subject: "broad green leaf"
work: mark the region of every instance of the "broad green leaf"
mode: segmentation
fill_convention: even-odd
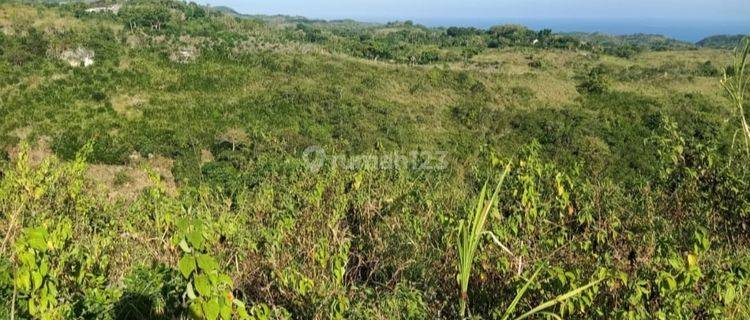
[[[181,258],[178,263],[178,268],[185,278],[188,278],[193,271],[195,270],[196,264],[195,259],[193,255],[186,255]]]
[[[192,251],[192,250],[189,246],[185,240],[186,239],[182,239],[179,243],[180,248],[186,253],[191,253]]]
[[[22,264],[27,265],[34,265],[36,260],[35,259],[35,255],[32,250],[27,250],[29,251],[25,251],[18,254],[18,257]]]
[[[45,260],[43,260],[40,265],[39,269],[39,273],[43,276],[44,276],[48,275],[49,269],[49,265],[47,261]]]
[[[218,300],[215,298],[210,300],[203,304],[204,314],[205,312],[206,319],[210,320],[214,320],[218,319],[220,311]]]
[[[28,242],[30,247],[34,249],[42,252],[46,252],[47,248],[47,240],[46,242],[47,232],[42,229],[31,229],[28,233]]]
[[[204,317],[204,313],[202,308],[202,304],[198,303],[194,303],[190,305],[190,309],[196,319],[201,319]]]
[[[37,306],[35,299],[30,299],[28,303],[29,311],[29,312],[31,315],[35,315],[37,312],[38,307]]]
[[[43,280],[43,276],[38,272],[36,271],[31,273],[33,286],[33,290],[37,290],[42,286]]]
[[[220,312],[221,318],[225,320],[232,320],[232,307],[231,303],[224,303],[221,305]]]
[[[24,269],[19,270],[16,275],[16,283],[19,288],[23,290],[27,291],[31,290],[31,276],[29,271],[24,268]]]
[[[202,233],[199,231],[193,231],[187,234],[187,239],[192,247],[198,250],[204,249],[203,248],[203,243],[204,239]]]
[[[677,286],[677,284],[675,280],[671,275],[668,275],[664,277],[667,282],[669,290],[675,290]]]
[[[57,288],[53,282],[47,282],[47,289],[50,294],[50,295],[57,296],[58,291]]]
[[[220,275],[219,278],[222,284],[227,285],[231,287],[232,286],[234,286],[233,281],[228,275],[224,274]]]
[[[201,274],[194,276],[194,281],[195,287],[202,296],[209,296],[211,293],[211,287],[209,281],[209,280],[206,275],[202,274]]]
[[[192,283],[188,283],[187,286],[186,290],[186,294],[190,300],[194,300],[198,297],[197,296],[194,291]]]
[[[736,295],[735,286],[730,284],[727,288],[724,295],[724,301],[726,305],[731,305],[734,300]]]
[[[201,254],[196,257],[197,263],[200,269],[206,272],[209,272],[214,271],[218,269],[218,264],[214,258],[207,254]]]

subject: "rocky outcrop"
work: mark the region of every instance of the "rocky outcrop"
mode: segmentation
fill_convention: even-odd
[[[70,50],[66,50],[61,53],[60,59],[66,62],[70,65],[74,67],[78,67],[82,66],[86,67],[90,66],[94,64],[94,60],[95,54],[93,50],[86,49],[79,46],[78,48]]]

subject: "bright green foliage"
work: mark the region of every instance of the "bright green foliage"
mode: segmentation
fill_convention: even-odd
[[[14,281],[20,295],[20,301],[24,302],[25,308],[32,317],[43,319],[63,319],[70,311],[70,305],[61,304],[58,290],[60,273],[64,272],[63,266],[57,259],[63,251],[68,249],[67,244],[71,236],[71,224],[69,220],[61,223],[50,232],[47,227],[31,228],[24,229],[22,236],[16,241],[15,255],[18,261],[18,266],[15,271]]]
[[[203,222],[199,220],[182,219],[177,222],[178,238],[178,246],[184,252],[177,265],[182,276],[188,280],[184,295],[189,299],[189,308],[193,316],[199,319],[215,320],[217,319],[230,320],[236,317],[243,319],[249,319],[245,304],[239,299],[235,298],[232,291],[233,281],[229,276],[223,273],[216,259],[207,252],[211,245],[206,236]]]

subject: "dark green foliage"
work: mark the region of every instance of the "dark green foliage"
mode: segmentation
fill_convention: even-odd
[[[67,129],[63,134],[54,138],[52,144],[52,151],[66,159],[73,159],[76,153],[88,142],[93,142],[93,151],[89,158],[93,161],[111,164],[122,164],[133,151],[124,138],[118,134],[108,133],[102,134],[95,128],[86,129],[76,126]]]
[[[10,159],[8,152],[5,150],[0,150],[0,163],[4,163],[9,161]]]
[[[587,42],[603,49],[605,53],[611,54],[619,57],[628,58],[644,50],[651,50],[660,51],[672,49],[690,49],[695,47],[690,43],[676,40],[662,35],[644,34],[618,35],[616,36],[597,32],[593,33],[582,33],[568,33],[566,35],[578,40]]]
[[[720,75],[721,75],[721,73],[718,68],[713,65],[711,61],[707,61],[704,63],[699,65],[698,68],[697,73],[699,76],[710,77],[716,77]]]
[[[121,10],[118,16],[125,24],[125,26],[131,29],[142,28],[149,28],[155,30],[159,30],[164,26],[171,22],[172,15],[169,9],[173,3],[171,1],[157,0],[143,0],[139,1],[129,1]]]
[[[630,58],[642,51],[642,48],[636,45],[632,44],[622,45],[611,47],[607,47],[604,49],[604,53],[618,57],[623,58]]]
[[[175,177],[175,180],[181,184],[186,185],[197,186],[202,180],[202,168],[200,156],[200,150],[196,150],[193,146],[188,145],[183,147],[178,150],[176,155],[174,155],[175,163],[172,171]]]
[[[135,267],[124,279],[123,295],[115,305],[114,312],[116,319],[174,319],[185,312],[181,299],[185,283],[180,276],[177,270],[163,265],[159,265],[152,267]]]
[[[583,77],[583,79],[581,83],[577,85],[576,90],[581,94],[603,94],[609,90],[609,86],[603,69],[599,67],[590,70],[587,75]]]
[[[531,45],[537,36],[537,33],[523,26],[517,25],[502,25],[500,26],[494,26],[489,29],[489,34],[495,39],[496,39],[501,46],[520,45]]]
[[[19,65],[23,65],[36,59],[40,59],[46,56],[49,43],[44,34],[33,27],[23,31],[23,35],[19,37],[9,37],[4,35],[0,35],[0,55],[7,61],[12,64]]]
[[[322,34],[321,30],[318,29],[308,24],[298,23],[296,29],[304,34],[304,40],[310,42],[321,42],[326,40],[326,37]]]
[[[446,29],[446,33],[448,36],[455,37],[462,37],[474,35],[482,35],[486,32],[483,30],[471,27],[450,27]]]
[[[705,38],[697,42],[696,44],[701,47],[721,48],[732,49],[736,48],[747,35],[718,35]]]

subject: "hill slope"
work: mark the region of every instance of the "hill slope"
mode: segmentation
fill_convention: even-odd
[[[732,49],[738,46],[740,43],[747,35],[717,35],[702,39],[701,41],[697,42],[697,45],[702,47],[721,48],[727,48]]]
[[[719,83],[722,68],[732,62],[730,50],[698,48],[651,36],[599,41],[518,26],[498,26],[488,30],[425,27],[406,22],[382,25],[238,16],[181,1],[127,1],[118,13],[87,13],[85,4],[40,5],[0,3],[0,229],[5,238],[0,253],[0,317],[118,318],[227,317],[227,313],[258,318],[458,319],[460,299],[466,297],[471,315],[490,318],[501,314],[537,268],[540,272],[511,315],[519,315],[537,305],[597,280],[602,282],[547,310],[566,318],[746,318],[750,261],[746,228],[750,214],[747,156],[736,145],[737,118]],[[473,210],[483,185],[495,186],[506,166],[510,168],[485,226],[490,235],[481,240],[466,294],[458,291],[456,231]]]

